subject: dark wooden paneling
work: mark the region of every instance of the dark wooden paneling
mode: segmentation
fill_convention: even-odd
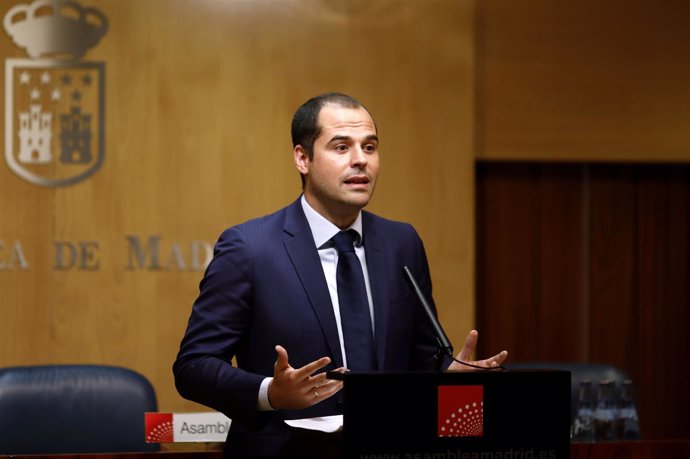
[[[582,279],[569,274],[582,271],[581,204],[582,187],[579,170],[556,165],[548,166],[513,163],[480,164],[477,169],[477,196],[479,212],[477,218],[478,281],[477,324],[482,335],[481,344],[494,343],[486,349],[509,349],[512,360],[550,360],[555,359],[582,360],[585,347],[581,331],[585,326],[580,313],[583,303]]]
[[[633,166],[616,166],[600,165],[590,167],[588,200],[590,220],[588,236],[590,248],[588,252],[589,312],[589,325],[588,329],[590,348],[586,358],[613,364],[629,372],[633,368],[632,349],[627,344],[628,337],[634,335],[633,322],[634,307],[636,300],[634,290],[635,278],[636,197]]]
[[[583,196],[582,167],[554,164],[540,166],[539,186],[535,189],[537,194],[533,199],[541,204],[535,234],[539,234],[539,266],[535,272],[537,276],[537,316],[534,325],[540,341],[536,359],[547,361],[580,361],[587,350],[586,333],[587,326],[583,312],[586,288],[582,277],[570,274],[583,272],[583,252],[586,248],[586,241],[583,237]]]
[[[646,422],[641,426],[647,431],[665,433],[672,437],[688,436],[690,426],[690,399],[687,388],[690,374],[690,363],[685,355],[690,347],[690,316],[688,298],[688,282],[690,278],[688,245],[689,176],[687,167],[675,167],[667,166],[644,168],[639,173],[637,194],[639,205],[637,228],[638,280],[635,291],[638,299],[638,321],[633,346],[638,366],[634,372],[639,384],[648,395],[640,400],[640,414],[658,413],[654,423]]]
[[[690,165],[479,163],[477,169],[477,322],[482,335],[478,352],[481,356],[507,347],[512,361],[582,361],[612,363],[630,374],[636,383],[643,437],[649,438],[681,438],[690,436],[690,393],[686,388],[690,373],[690,363],[686,356],[690,341]]]
[[[538,316],[536,296],[538,292],[535,271],[539,254],[539,235],[534,232],[533,223],[539,216],[537,203],[533,198],[536,193],[535,187],[538,168],[530,165],[493,165],[488,171],[480,164],[478,168],[477,191],[478,208],[487,209],[485,214],[479,213],[477,233],[482,256],[478,258],[478,273],[491,273],[491,276],[478,276],[478,294],[477,326],[481,334],[480,343],[499,343],[495,349],[509,348],[512,356],[525,359],[539,351],[538,340],[524,339],[524,331],[514,325],[528,318],[534,319]],[[491,180],[484,179],[485,174],[490,174]],[[481,305],[491,305],[487,309]]]
[[[690,348],[690,167],[678,167],[669,175],[668,188],[669,221],[667,238],[674,243],[669,248],[667,279],[667,304],[660,307],[668,324],[657,331],[665,334],[659,343],[665,343],[664,347],[650,345],[642,355],[643,362],[649,359],[656,361],[656,372],[663,375],[678,373],[682,377],[669,379],[665,388],[665,396],[662,406],[669,407],[671,414],[666,422],[665,431],[678,438],[690,436],[690,392],[687,387],[690,376],[690,361],[687,357],[687,352]],[[653,400],[645,402],[653,404]]]

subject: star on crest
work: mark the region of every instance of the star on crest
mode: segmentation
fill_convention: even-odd
[[[46,85],[50,83],[51,79],[51,78],[49,73],[44,71],[41,75],[40,79],[41,83],[41,84]]]
[[[82,95],[81,94],[78,90],[75,90],[71,95],[72,98],[75,102],[80,100]]]
[[[35,88],[31,91],[30,96],[31,100],[39,100],[40,98],[40,91],[36,88]]]
[[[51,93],[51,100],[54,102],[58,102],[61,98],[61,94],[60,90],[56,88]]]
[[[28,85],[30,81],[30,77],[29,73],[25,70],[20,75],[20,84],[23,85]]]

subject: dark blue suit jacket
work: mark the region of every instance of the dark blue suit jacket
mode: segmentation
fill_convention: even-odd
[[[322,267],[310,228],[299,200],[270,215],[247,222],[226,230],[216,243],[214,256],[200,284],[200,293],[194,305],[178,356],[173,368],[177,387],[181,395],[224,413],[233,420],[226,448],[227,456],[268,456],[276,454],[289,437],[291,431],[282,420],[337,414],[342,411],[339,395],[304,410],[257,411],[259,386],[264,378],[272,375],[276,358],[275,345],[280,344],[287,350],[291,366],[297,368],[326,355],[333,359],[329,369],[342,366],[342,358],[334,313]],[[432,370],[435,363],[436,344],[431,327],[401,271],[404,264],[411,269],[425,293],[431,300],[431,282],[425,253],[421,240],[411,225],[384,219],[363,211],[363,238],[373,300],[377,360],[381,371]],[[229,363],[234,356],[237,367]]]

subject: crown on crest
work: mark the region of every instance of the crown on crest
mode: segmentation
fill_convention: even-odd
[[[95,46],[106,32],[108,28],[107,18],[98,9],[87,7],[83,7],[73,0],[36,0],[29,4],[19,4],[14,6],[5,14],[3,23],[5,29],[19,47],[25,48],[30,57],[79,58],[90,48]]]

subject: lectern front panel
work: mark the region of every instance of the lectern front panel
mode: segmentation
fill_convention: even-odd
[[[570,405],[570,372],[555,370],[509,370],[503,371],[377,374],[347,374],[344,378],[344,431],[347,458],[392,457],[418,459],[552,459],[569,457]]]

